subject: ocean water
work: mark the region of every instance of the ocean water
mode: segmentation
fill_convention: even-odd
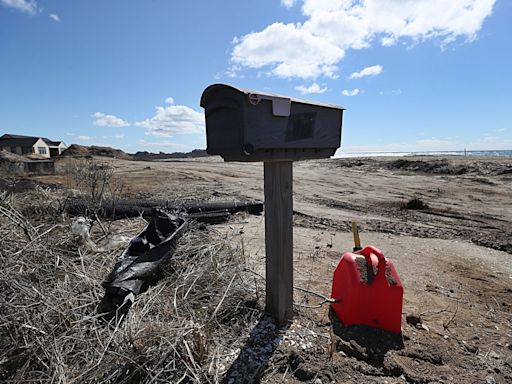
[[[512,157],[512,150],[473,150],[471,151],[440,151],[418,152],[357,152],[351,153],[337,152],[334,157],[337,158],[347,158],[370,157],[394,156],[398,157],[409,156],[458,156],[483,157]]]

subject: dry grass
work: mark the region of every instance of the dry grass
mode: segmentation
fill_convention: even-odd
[[[229,247],[225,239],[214,231],[193,229],[180,239],[176,253],[165,271],[165,276],[158,284],[139,296],[123,321],[106,324],[96,312],[104,291],[101,285],[121,251],[92,254],[81,248],[69,230],[71,220],[60,215],[55,194],[48,190],[31,192],[14,196],[0,195],[0,254],[0,382],[79,383],[101,382],[114,383],[200,382],[209,383],[219,382],[236,356],[236,348],[240,347],[261,314],[261,309],[254,286],[254,275],[245,276],[242,253]],[[116,222],[112,228],[119,234],[135,234],[145,224],[141,218]],[[27,201],[34,208],[27,217],[21,213]]]

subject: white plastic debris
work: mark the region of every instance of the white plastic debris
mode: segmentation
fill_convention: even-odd
[[[71,233],[79,237],[80,243],[84,246],[89,250],[94,252],[98,252],[98,247],[91,238],[90,235],[91,221],[81,216],[72,223],[71,228]]]
[[[76,235],[80,236],[83,240],[84,239],[90,238],[90,233],[89,233],[91,225],[90,220],[80,216],[72,223],[71,228],[71,232]]]
[[[81,245],[85,246],[89,251],[96,252],[106,252],[122,248],[127,247],[131,239],[132,238],[122,235],[114,235],[102,241],[97,245],[91,238],[90,232],[91,226],[91,221],[88,219],[80,216],[71,224],[71,233],[77,236],[80,240]]]
[[[131,239],[132,238],[122,235],[113,235],[100,244],[99,248],[97,249],[101,252],[106,251],[110,251],[115,250],[120,248],[124,248],[128,246]]]

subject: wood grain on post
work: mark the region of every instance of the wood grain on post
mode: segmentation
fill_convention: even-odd
[[[292,186],[293,182],[291,161],[284,161],[280,162],[264,162],[265,222],[266,262],[266,312],[275,317],[278,323],[282,325],[293,316],[293,232],[292,225],[293,207]]]

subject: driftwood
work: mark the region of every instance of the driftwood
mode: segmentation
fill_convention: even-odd
[[[73,199],[67,201],[64,208],[67,213],[71,215],[87,215],[88,212],[95,212],[100,216],[115,220],[130,217],[145,216],[149,216],[153,209],[161,209],[176,212],[183,212],[187,214],[189,218],[199,222],[212,223],[222,222],[228,219],[231,214],[239,212],[247,212],[251,214],[260,214],[263,210],[263,203],[258,201],[251,200],[247,201],[187,201],[147,199],[130,199],[108,200],[103,201],[99,206],[95,205],[90,201],[82,199]]]

